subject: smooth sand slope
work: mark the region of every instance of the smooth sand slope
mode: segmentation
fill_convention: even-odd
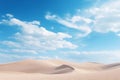
[[[0,80],[120,80],[120,63],[110,64],[104,65],[106,64],[93,63],[95,62],[79,63],[70,62],[59,60],[25,60],[23,61],[17,62],[5,64],[0,64]]]

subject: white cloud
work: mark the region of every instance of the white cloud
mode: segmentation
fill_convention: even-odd
[[[96,55],[100,57],[103,55],[106,56],[118,59],[119,57],[120,59],[120,50],[107,50],[93,51],[81,51],[71,50],[73,51],[69,50],[71,51],[65,51],[61,52],[63,51],[59,52],[67,55],[73,54],[74,55],[82,55],[89,56]]]
[[[80,51],[76,51],[72,50],[74,51],[62,51],[59,53],[68,54],[80,55],[82,53]]]
[[[101,54],[99,55],[103,54],[104,56],[104,54],[115,55],[120,53],[120,50],[108,50],[110,51],[106,50],[101,50],[103,51],[82,51],[81,54],[87,54],[85,55],[94,54]]]
[[[52,58],[48,56],[42,56],[32,55],[34,56],[29,55],[25,55],[13,54],[7,54],[3,53],[5,54],[1,53],[0,54],[1,59],[0,57],[0,63],[4,63],[13,62],[19,60],[17,61],[21,60],[34,59],[56,59],[56,56],[52,57]]]
[[[119,33],[120,31],[120,22],[119,24],[120,20],[120,10],[119,12],[120,8],[120,5],[119,7],[120,1],[118,0],[114,1],[111,1],[104,4],[100,7],[96,8],[93,8],[89,9],[89,13],[90,11],[92,16],[93,14],[95,19],[94,21],[93,30],[97,32],[104,33],[110,32]]]
[[[90,22],[91,24],[92,20],[88,18],[83,17],[76,15],[74,16],[69,20],[73,23],[74,23],[82,21],[89,24]]]
[[[22,21],[18,19],[13,17],[12,18],[10,14],[5,16],[8,16],[8,19],[2,20],[2,23],[7,24],[11,26],[16,26],[14,27],[18,26],[20,30],[19,32],[15,33],[12,37],[13,40],[12,41],[8,40],[3,40],[5,41],[0,42],[1,45],[4,45],[8,47],[11,52],[28,53],[39,53],[43,51],[50,50],[55,50],[61,48],[73,49],[77,48],[77,45],[75,45],[70,42],[64,39],[68,38],[72,38],[72,36],[68,34],[63,33],[61,32],[55,33],[51,31],[46,30],[45,28],[40,26],[40,22],[38,21],[26,22],[28,21]]]
[[[46,19],[51,20],[53,20],[67,27],[79,30],[84,32],[82,35],[80,31],[80,34],[77,35],[80,36],[84,37],[88,35],[92,32],[94,31],[100,33],[104,33],[113,32],[117,35],[119,36],[120,32],[120,8],[119,4],[120,6],[120,1],[118,0],[109,0],[105,2],[98,6],[98,3],[97,5],[92,7],[88,9],[80,10],[72,16],[67,17],[69,16],[66,17],[68,18],[64,17],[66,18],[60,18],[60,17],[56,15],[51,15],[49,12],[46,16],[45,15]]]
[[[63,19],[56,15],[52,15],[49,13],[44,17],[49,20],[54,20],[59,23],[69,28],[70,28],[82,31],[84,33],[80,33],[80,35],[78,36],[82,37],[87,36],[91,31],[90,27],[86,24],[88,24],[92,22],[92,20],[90,19],[79,16],[74,16],[70,18],[64,19]],[[82,25],[77,23],[77,22],[81,22],[79,23],[84,22],[84,24],[82,24]]]
[[[1,41],[0,44],[3,45],[1,44],[6,44],[6,46],[12,47],[16,47],[16,48],[21,46],[19,45],[20,44],[12,41]]]
[[[13,15],[8,13],[8,14],[5,15],[9,17],[11,18],[15,17]]]

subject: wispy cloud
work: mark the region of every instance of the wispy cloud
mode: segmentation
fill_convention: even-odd
[[[93,29],[94,31],[102,33],[113,32],[117,34],[120,32],[120,22],[119,24],[120,20],[120,10],[119,12],[120,7],[120,5],[119,7],[120,1],[118,0],[114,1],[110,1],[106,3],[99,7],[89,9],[88,12],[90,12],[90,14],[94,16],[94,22]]]
[[[3,53],[5,54],[1,53],[0,54],[1,59],[0,57],[0,63],[7,63],[5,62],[9,63],[7,62],[13,62],[19,60],[33,59],[39,59],[37,60],[42,59],[40,60],[44,59],[42,60],[47,59],[58,59],[60,57],[56,56],[51,57],[46,55],[47,56],[42,56],[38,55],[40,56],[32,55],[33,56],[29,55],[25,55],[13,54],[7,54]]]
[[[68,54],[70,58],[71,55],[75,57],[78,56],[76,57],[80,56],[78,57],[84,57],[80,60],[82,61],[83,58],[83,61],[88,61],[86,62],[91,61],[95,61],[107,63],[106,62],[108,63],[113,62],[120,61],[120,50],[103,50],[89,51],[79,51],[73,50],[71,51],[64,51],[59,53],[61,53],[68,56]]]
[[[68,51],[64,51],[60,53],[67,54],[72,54],[79,55],[83,54],[88,55],[93,55],[91,54],[95,55],[94,54],[102,55],[106,54],[111,55],[116,55],[114,56],[119,55],[119,58],[120,56],[119,52],[120,54],[120,50],[108,50],[110,51],[106,50],[104,50],[96,51],[98,50],[94,51],[83,51],[71,50],[73,51],[70,50]]]
[[[113,32],[117,35],[119,36],[120,32],[120,6],[119,7],[120,2],[119,0],[113,1],[114,0],[110,0],[98,6],[97,5],[90,8],[89,9],[79,10],[74,14],[73,15],[73,16],[60,17],[56,15],[48,13],[45,17],[47,20],[53,20],[69,28],[74,28],[72,29],[80,30],[79,35],[80,37],[84,37],[88,35],[92,32],[104,33]],[[81,31],[85,33],[81,34]]]
[[[84,33],[79,33],[79,36],[82,37],[87,36],[91,31],[91,30],[87,24],[91,23],[93,21],[90,19],[79,16],[76,16],[76,15],[70,18],[64,19],[63,19],[56,15],[52,15],[49,13],[44,17],[48,20],[54,20],[59,23],[69,28],[75,29],[83,32]],[[77,22],[84,22],[84,24],[82,24],[82,25]]]
[[[0,42],[0,45],[3,46],[3,45],[7,47],[5,48],[8,48],[9,52],[20,53],[41,53],[43,51],[51,50],[55,50],[60,48],[73,49],[77,48],[77,45],[75,45],[70,42],[64,39],[71,38],[72,38],[72,36],[68,34],[67,34],[61,32],[55,33],[51,31],[46,30],[45,28],[40,26],[40,22],[38,21],[26,22],[28,21],[22,21],[16,18],[12,15],[11,14],[7,14],[6,17],[9,19],[3,19],[1,22],[4,24],[8,24],[6,25],[12,26],[19,27],[19,32],[15,33],[13,36],[9,36],[14,40],[5,40]]]

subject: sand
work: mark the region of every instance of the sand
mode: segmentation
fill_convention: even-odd
[[[0,80],[120,80],[120,63],[110,64],[101,64],[93,62],[82,63],[78,63],[70,62],[59,60],[23,60],[25,61],[13,62],[15,63],[0,64]]]

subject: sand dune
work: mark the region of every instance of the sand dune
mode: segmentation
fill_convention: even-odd
[[[48,73],[51,74],[49,73],[54,74],[56,73],[57,74],[71,72],[75,69],[68,65],[57,65],[48,61],[44,61],[40,60],[42,61],[32,60],[24,60],[26,61],[17,62],[8,64],[4,64],[0,65],[0,71],[9,71],[13,72],[11,71],[17,72],[32,73]]]
[[[52,73],[55,74],[59,74],[66,73],[74,71],[74,68],[70,66],[66,65],[62,65],[57,67],[56,67],[54,72]]]
[[[110,64],[103,64],[92,62],[82,63],[78,63],[70,62],[59,60],[23,60],[25,61],[21,61],[12,63],[4,64],[0,64],[0,80],[120,80],[120,75],[119,77],[120,71],[120,63]]]
[[[120,68],[120,63],[113,63],[115,64],[110,64],[103,66],[103,69],[109,69]]]

